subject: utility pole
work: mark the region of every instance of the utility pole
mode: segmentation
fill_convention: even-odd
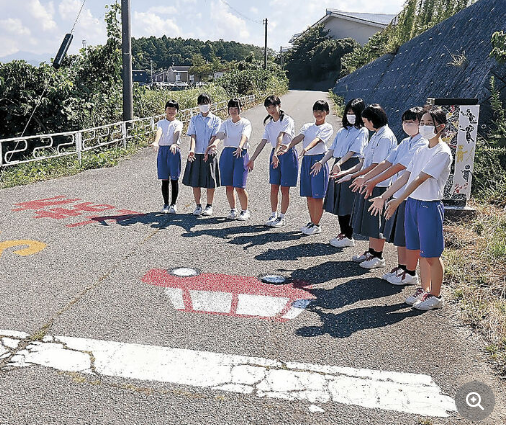
[[[153,62],[150,58],[151,77],[151,85],[153,82]]]
[[[133,119],[133,103],[132,70],[131,43],[131,31],[130,8],[130,0],[121,0],[122,37],[122,57],[123,95],[123,121],[129,121]]]
[[[282,52],[283,47],[281,45],[280,47],[280,66],[282,70],[283,68],[283,50]]]
[[[265,27],[265,37],[264,54],[264,70],[268,69],[267,68],[267,26],[268,22],[267,17],[264,21]]]

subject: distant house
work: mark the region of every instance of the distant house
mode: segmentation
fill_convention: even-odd
[[[353,38],[363,46],[372,36],[386,27],[397,16],[393,14],[380,14],[368,13],[346,12],[334,9],[326,9],[326,15],[311,26],[323,24],[325,29],[329,30],[329,34],[332,38],[336,39]],[[291,44],[303,33],[299,33],[294,35],[290,41]]]
[[[166,70],[158,72],[153,75],[153,82],[173,84],[179,85],[192,84],[199,81],[195,75],[189,73],[190,66],[178,66],[172,65]]]

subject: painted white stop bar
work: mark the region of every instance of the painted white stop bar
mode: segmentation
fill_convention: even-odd
[[[31,342],[26,348],[15,353],[18,342],[29,336],[18,332],[0,330],[0,359],[10,356],[9,367],[45,366],[56,370],[168,383],[192,386],[272,398],[306,401],[312,403],[337,403],[437,417],[448,417],[450,412],[456,411],[455,400],[443,394],[437,384],[428,375],[291,362],[284,362],[263,358],[202,351],[69,337],[45,337],[43,341]]]

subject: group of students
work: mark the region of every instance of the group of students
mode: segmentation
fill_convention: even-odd
[[[353,256],[352,260],[367,269],[386,267],[382,252],[386,241],[397,246],[398,265],[381,277],[393,285],[418,285],[416,290],[405,302],[420,310],[442,308],[441,288],[444,270],[441,255],[444,249],[442,196],[452,162],[450,147],[440,139],[447,122],[445,112],[440,108],[412,107],[402,114],[402,125],[407,137],[399,143],[389,127],[386,113],[379,104],[366,105],[362,99],[351,99],[345,107],[341,127],[330,145],[334,129],[326,120],[330,106],[322,99],[313,104],[314,122],[304,124],[296,136],[294,120],[282,111],[280,98],[274,95],[266,98],[264,104],[268,114],[264,121],[265,128],[261,141],[250,159],[248,152],[250,147],[251,123],[240,115],[242,106],[239,98],[228,101],[229,118],[223,122],[210,111],[211,97],[205,93],[198,96],[200,113],[192,117],[186,134],[192,139],[182,183],[192,187],[196,205],[193,215],[211,216],[215,187],[225,186],[230,209],[227,219],[248,220],[250,216],[246,186],[248,173],[253,171],[255,160],[267,143],[271,144],[269,172],[271,214],[265,225],[272,227],[283,227],[290,200],[290,188],[297,185],[300,157],[300,196],[306,197],[310,220],[300,231],[307,236],[321,233],[320,221],[324,211],[337,215],[341,233],[329,241],[332,246],[343,248],[355,246],[354,233],[370,238],[367,252]],[[181,171],[180,137],[184,124],[176,119],[178,104],[172,100],[166,103],[166,119],[159,120],[154,145],[158,152],[158,178],[162,180],[163,213],[177,213],[176,203],[179,190],[178,182]],[[207,188],[207,205],[202,209],[201,188]],[[217,147],[222,139],[224,146],[218,161]],[[172,187],[171,204],[168,200],[169,179]],[[303,147],[299,155],[294,147],[301,142]],[[235,192],[239,200],[241,211],[237,211]],[[332,157],[334,161],[331,170],[328,163]],[[419,262],[420,277],[415,273]]]

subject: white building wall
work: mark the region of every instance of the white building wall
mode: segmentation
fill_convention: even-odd
[[[362,45],[364,45],[369,39],[372,36],[381,30],[381,28],[371,26],[360,23],[333,17],[328,20],[325,24],[326,29],[330,30],[329,34],[335,39],[352,38]]]

